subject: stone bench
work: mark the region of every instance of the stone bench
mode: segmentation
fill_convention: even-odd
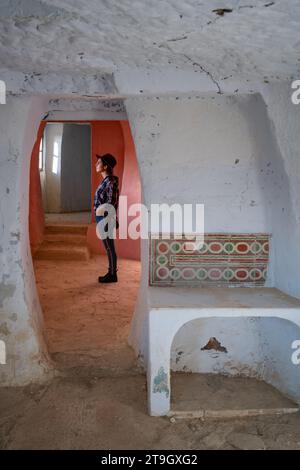
[[[275,317],[287,320],[300,327],[300,300],[287,295],[275,288],[257,287],[249,288],[245,287],[233,288],[222,287],[218,288],[210,287],[150,287],[148,289],[149,314],[148,335],[148,342],[149,348],[147,374],[149,411],[151,415],[156,416],[168,415],[170,408],[170,397],[171,393],[170,378],[170,367],[172,342],[176,334],[183,325],[195,319],[219,317],[227,318],[238,317]]]

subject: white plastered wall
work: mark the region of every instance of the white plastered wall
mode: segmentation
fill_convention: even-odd
[[[145,202],[149,209],[151,203],[171,203],[205,202],[205,232],[269,232],[272,236],[269,272],[267,286],[279,288],[289,294],[300,297],[300,251],[297,244],[300,210],[298,191],[300,174],[298,153],[300,130],[300,108],[291,103],[291,88],[288,82],[272,87],[260,87],[257,94],[237,96],[200,95],[191,97],[157,97],[126,100],[126,106],[133,133],[140,167]],[[184,326],[178,333],[173,343],[171,365],[172,369],[259,376],[299,398],[299,393],[290,392],[300,387],[296,366],[291,363],[292,341],[300,338],[299,327],[274,318],[264,319],[239,318],[230,320],[214,319],[198,320]],[[146,364],[148,356],[147,332],[148,243],[144,240],[142,252],[143,267],[141,289],[133,321],[130,342]],[[213,335],[229,350],[227,354],[200,350]],[[176,353],[181,350],[180,361]]]
[[[290,294],[300,297],[298,260],[299,254],[297,243],[299,231],[299,198],[296,191],[300,172],[298,154],[300,108],[290,103],[290,83],[264,87],[260,94],[236,96],[201,95],[195,96],[132,98],[127,100],[126,106],[135,142],[141,172],[144,201],[148,206],[152,202],[172,202],[180,193],[181,202],[195,202],[195,197],[208,196],[202,201],[211,209],[206,218],[206,231],[271,231],[272,245],[269,285],[275,285]],[[0,333],[7,346],[7,366],[1,366],[1,385],[20,384],[48,377],[50,363],[43,338],[42,318],[34,278],[28,236],[28,190],[30,157],[39,122],[48,109],[48,98],[8,96],[7,105],[0,108],[1,150],[1,227],[0,255],[1,259],[1,312]],[[237,355],[229,365],[230,371],[257,373],[263,356],[270,370],[283,369],[282,348],[279,344],[282,326],[270,318],[262,322],[239,319],[233,327],[238,329],[241,343],[247,340],[250,349],[255,350],[250,359],[244,356],[237,340]],[[143,270],[140,293],[132,326],[130,341],[139,355],[147,360],[147,320],[148,244],[145,240],[142,244]],[[206,133],[195,132],[193,143],[202,141],[207,158],[204,162],[199,159],[200,152],[190,144],[193,134],[189,122],[194,123],[199,114]],[[230,350],[230,341],[221,335],[229,327],[220,322],[216,325],[210,321],[201,331],[219,337]],[[292,324],[286,332],[286,344],[300,336],[297,328]],[[215,178],[216,188],[204,181],[204,186],[198,184],[197,171],[207,178]],[[227,212],[215,208],[220,190],[224,196]],[[214,174],[217,165],[222,167],[222,185]],[[235,191],[230,191],[230,180],[236,174]],[[182,174],[188,183],[178,191],[178,181],[182,181]],[[258,349],[260,354],[255,351],[258,337],[263,337]],[[226,370],[219,360],[219,372]],[[190,187],[196,187],[198,192],[191,192]],[[194,171],[182,173],[186,168]],[[180,127],[175,132],[173,124]],[[263,342],[268,348],[262,349]],[[187,152],[182,160],[182,152]],[[201,117],[205,110],[206,118]],[[293,376],[291,368],[288,375]]]
[[[0,385],[19,385],[48,378],[50,371],[50,364],[43,336],[42,316],[35,283],[29,242],[28,225],[29,179],[30,158],[39,123],[47,107],[47,101],[41,98],[19,97],[8,96],[6,105],[0,105],[0,163],[1,167],[0,178],[1,182],[0,187],[0,294],[0,327],[1,339],[5,342],[7,358],[7,364],[0,367]]]

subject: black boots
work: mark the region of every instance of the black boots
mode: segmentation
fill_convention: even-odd
[[[100,283],[107,283],[118,282],[117,274],[116,271],[113,273],[108,272],[107,274],[103,276],[99,276],[98,281]]]

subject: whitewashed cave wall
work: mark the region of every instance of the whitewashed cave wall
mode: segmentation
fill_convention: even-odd
[[[46,116],[58,119],[117,119],[124,118],[124,109],[116,102],[93,103],[78,101],[67,98],[70,86],[78,90],[78,97],[89,90],[87,82],[78,78],[62,80],[58,77],[56,81],[49,78],[49,86],[59,91],[52,95],[44,82],[38,84],[36,95],[31,94],[36,85],[31,82],[29,92],[18,83],[18,76],[25,88],[29,81],[21,74],[11,74],[7,76],[1,75],[8,85],[6,104],[0,105],[0,340],[4,342],[6,355],[6,364],[0,364],[0,385],[19,385],[44,380],[52,376],[54,369],[48,354],[44,336],[43,317],[37,292],[30,249],[28,227],[29,205],[29,175],[31,154],[41,120]],[[100,78],[99,83],[94,76],[88,83],[100,92],[106,92],[110,85]],[[58,94],[63,99],[55,98]]]
[[[144,198],[147,205],[156,202],[178,203],[205,202],[205,232],[269,232],[272,236],[269,273],[267,285],[281,288],[290,294],[300,297],[300,290],[287,289],[284,285],[295,285],[298,281],[292,277],[296,274],[300,280],[300,264],[293,261],[293,257],[298,258],[299,251],[295,243],[289,257],[282,232],[282,224],[291,239],[296,239],[295,222],[286,218],[293,206],[292,179],[296,182],[300,175],[300,169],[297,165],[296,148],[299,141],[295,122],[300,109],[293,108],[293,117],[280,116],[280,109],[283,105],[289,114],[291,92],[290,83],[285,83],[273,91],[270,87],[264,97],[264,88],[258,94],[239,96],[216,96],[181,97],[127,100],[126,105],[134,136],[140,166]],[[173,344],[171,365],[173,369],[232,374],[244,374],[262,377],[285,390],[279,378],[283,369],[291,382],[286,388],[290,390],[299,386],[295,366],[291,362],[291,342],[300,337],[297,326],[284,324],[284,333],[280,321],[273,319],[264,320],[239,318],[230,320],[199,320],[184,326],[176,336]],[[146,240],[143,244],[144,269],[142,275],[142,286],[132,326],[130,341],[140,355],[147,361],[147,317],[148,248]],[[200,350],[213,335],[227,348],[227,353]],[[285,274],[278,272],[283,255]],[[291,172],[287,171],[286,158],[291,162]],[[287,145],[287,140],[292,140],[292,145]],[[292,126],[285,126],[292,119]],[[282,154],[284,143],[286,156]],[[279,121],[278,131],[275,122]],[[278,93],[282,98],[276,100]],[[276,366],[276,350],[278,358]]]
[[[13,97],[7,96],[7,104],[0,106],[0,229],[0,339],[5,342],[7,359],[6,365],[0,365],[0,385],[7,385],[23,384],[28,382],[41,380],[48,376],[50,362],[48,358],[43,336],[42,317],[34,279],[28,232],[29,174],[30,156],[40,121],[47,108],[47,101],[40,98]]]
[[[154,202],[185,202],[204,202],[206,206],[206,231],[271,231],[272,243],[269,283],[299,298],[299,252],[297,242],[299,238],[299,200],[297,189],[300,174],[298,153],[299,143],[299,116],[300,108],[290,103],[290,83],[278,85],[264,87],[260,94],[235,96],[201,95],[197,98],[188,96],[129,98],[126,105],[135,141],[141,173],[144,202],[148,205]],[[1,282],[0,315],[0,338],[6,342],[8,362],[0,371],[1,384],[21,384],[48,377],[49,362],[42,333],[42,318],[34,280],[28,237],[28,191],[30,155],[40,120],[49,109],[47,98],[8,97],[6,106],[0,106],[1,209],[0,278]],[[220,322],[197,325],[194,340],[188,333],[189,325],[180,331],[173,346],[173,367],[194,367],[185,353],[177,364],[175,351],[183,345],[201,370],[259,375],[276,384],[274,377],[284,376],[293,382],[289,388],[298,387],[297,372],[289,360],[291,340],[300,338],[299,330],[291,324],[286,329],[275,319],[264,320],[236,319],[234,326]],[[145,315],[147,300],[148,246],[146,241],[142,245],[143,261],[142,286],[130,337],[137,354],[147,359],[147,319]],[[210,336],[216,336],[228,350],[228,356],[207,357],[206,362],[197,354],[195,344],[203,346]],[[230,327],[239,334],[234,337],[229,332]],[[247,348],[240,346],[246,342]]]
[[[274,207],[274,247],[276,251],[274,269],[276,286],[290,295],[300,298],[300,248],[299,244],[300,236],[300,104],[296,105],[291,102],[292,91],[290,81],[283,83],[266,87],[263,92],[263,97],[267,106],[267,110],[271,125],[271,129],[280,150],[280,181],[276,188],[278,202]]]

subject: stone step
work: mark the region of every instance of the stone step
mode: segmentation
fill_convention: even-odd
[[[46,260],[90,260],[90,253],[88,247],[75,244],[61,242],[55,243],[47,242],[43,242],[37,251],[34,256],[35,259]]]
[[[57,233],[63,234],[61,233],[79,234],[86,235],[88,227],[88,224],[63,224],[57,223],[55,224],[47,224],[45,227],[45,235]]]
[[[45,233],[44,240],[45,242],[52,243],[60,243],[82,245],[86,245],[87,241],[86,236],[85,234],[78,233],[58,232],[50,233]]]

